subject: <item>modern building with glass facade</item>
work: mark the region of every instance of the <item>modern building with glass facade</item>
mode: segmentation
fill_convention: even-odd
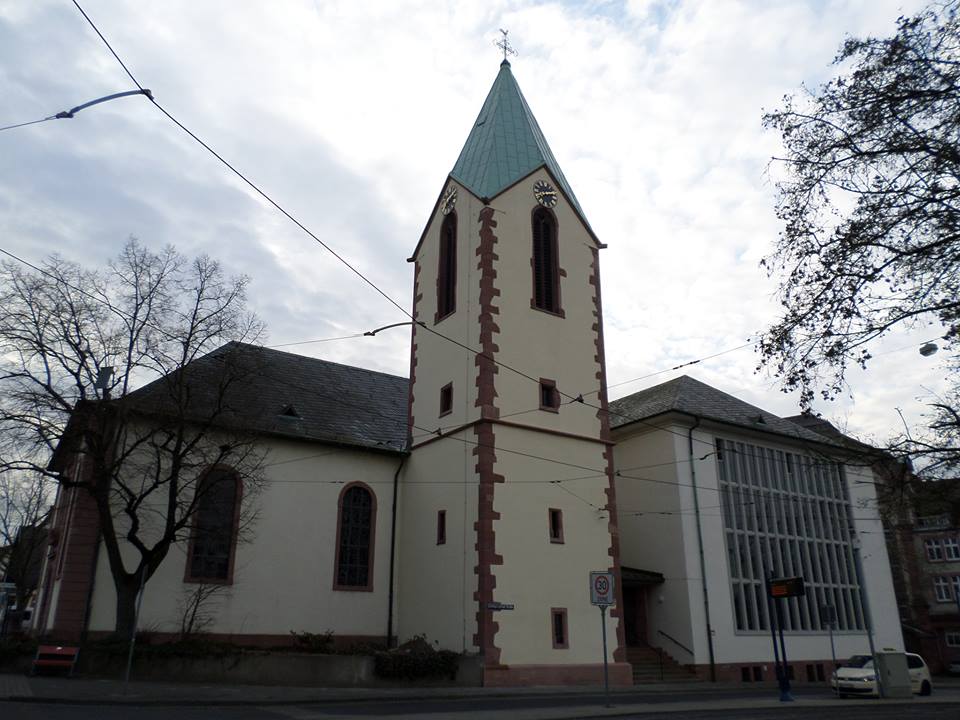
[[[775,676],[771,629],[777,609],[767,595],[769,578],[802,577],[805,595],[779,600],[788,661],[795,681],[821,681],[830,673],[833,659],[870,651],[866,629],[871,618],[875,647],[904,650],[872,471],[863,459],[825,437],[686,376],[611,403],[624,586],[624,619],[629,652],[646,647],[657,648],[704,677],[744,681],[769,680]]]

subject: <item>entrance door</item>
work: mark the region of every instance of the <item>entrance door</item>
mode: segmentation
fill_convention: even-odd
[[[646,620],[646,587],[640,586],[623,586],[624,620],[627,647],[648,646]]]

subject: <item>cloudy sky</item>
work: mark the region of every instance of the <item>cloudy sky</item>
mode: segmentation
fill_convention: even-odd
[[[830,61],[846,35],[889,34],[897,16],[920,8],[913,0],[593,0],[561,2],[487,0],[483,2],[276,0],[264,2],[229,0],[83,0],[83,6],[133,72],[164,106],[390,294],[409,307],[412,276],[409,256],[498,70],[497,28],[507,28],[518,53],[513,71],[598,237],[609,245],[602,258],[608,374],[614,398],[674,377],[673,365],[740,347],[776,316],[775,284],[757,265],[778,236],[767,160],[778,150],[778,137],[761,129],[761,114],[803,83],[814,86],[830,77]],[[216,162],[143,98],[133,96],[85,110],[76,117],[0,133],[0,246],[36,262],[54,251],[85,263],[103,264],[131,234],[153,248],[172,243],[188,254],[210,252],[234,272],[251,276],[251,305],[269,324],[271,345],[348,335],[404,319],[400,313]],[[69,0],[0,0],[0,125],[40,118],[100,96],[134,87]],[[881,439],[901,426],[895,407],[916,420],[928,393],[942,387],[942,368],[916,352],[930,331],[890,337],[867,372],[851,375],[851,396],[816,409],[861,437]],[[756,355],[747,346],[683,371],[782,416],[796,412],[796,397],[780,393],[774,378],[755,373]],[[299,345],[285,349],[403,375],[408,371],[408,332],[403,329],[368,338]]]

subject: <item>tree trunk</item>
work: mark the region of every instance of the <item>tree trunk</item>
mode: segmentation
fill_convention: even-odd
[[[129,575],[125,574],[119,578],[115,578],[115,584],[117,595],[117,601],[115,633],[118,639],[128,640],[134,631],[137,597],[139,589],[139,573]]]

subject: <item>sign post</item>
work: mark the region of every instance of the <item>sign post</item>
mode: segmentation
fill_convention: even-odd
[[[832,668],[832,672],[837,670],[837,666],[835,646],[833,633],[837,618],[836,608],[831,604],[821,605],[821,621],[828,625],[831,650]]]
[[[611,706],[609,696],[609,685],[606,630],[606,608],[615,604],[615,598],[614,577],[613,573],[601,571],[591,571],[590,576],[590,584],[591,604],[599,606],[601,614],[601,621],[605,702],[607,707]]]
[[[802,577],[778,578],[771,578],[767,582],[768,593],[775,610],[775,616],[778,629],[780,645],[780,654],[782,665],[779,669],[778,676],[780,692],[780,701],[785,702],[794,701],[791,693],[788,663],[783,633],[783,621],[782,604],[787,598],[805,595],[804,581]],[[775,648],[776,652],[776,639],[774,639]]]

